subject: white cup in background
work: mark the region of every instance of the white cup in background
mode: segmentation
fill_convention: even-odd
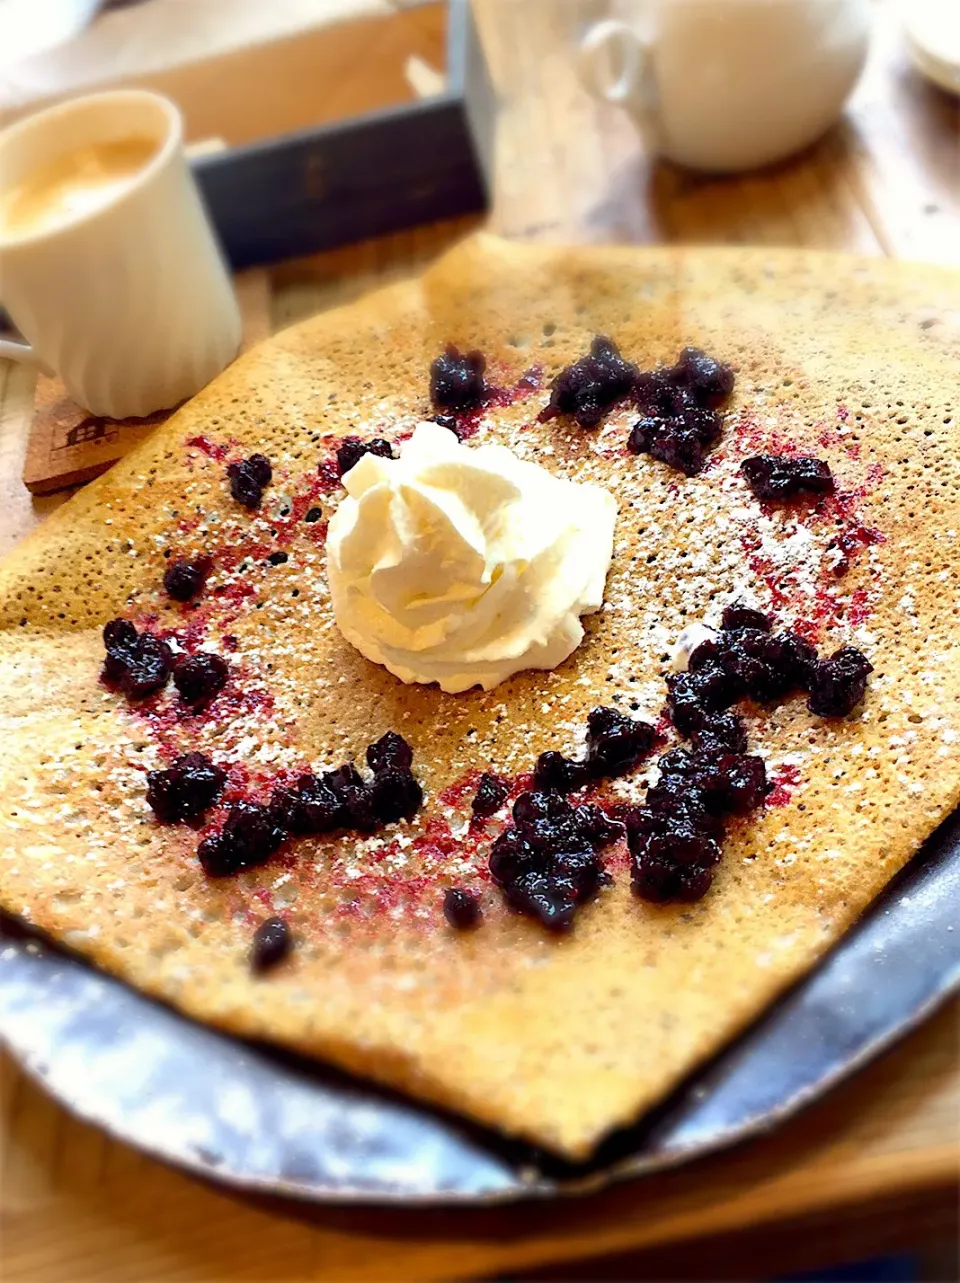
[[[871,0],[637,0],[634,22],[600,21],[588,29],[578,49],[581,79],[594,96],[626,108],[650,151],[693,169],[709,172],[730,172],[753,168],[779,160],[812,143],[836,121],[863,68],[868,48],[871,19]]]
[[[60,376],[72,399],[93,414],[115,418],[140,417],[175,405],[197,392],[228,364],[240,346],[241,320],[230,278],[183,153],[182,117],[173,103],[156,93],[120,89],[72,100],[14,124],[0,135],[0,301],[27,343],[0,342],[0,357],[33,362]],[[89,189],[67,183],[56,189],[65,198],[59,203],[26,200],[22,193],[47,192],[46,176],[57,174],[76,157],[128,157],[129,170],[117,169],[117,181]]]

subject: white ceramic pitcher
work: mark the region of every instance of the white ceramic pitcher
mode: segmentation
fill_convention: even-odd
[[[816,140],[836,121],[863,68],[868,48],[872,12],[870,0],[636,0],[636,18],[629,24],[611,19],[593,24],[579,46],[579,67],[584,84],[597,98],[620,105],[631,115],[649,151],[699,171],[727,172],[754,168],[784,158]]]

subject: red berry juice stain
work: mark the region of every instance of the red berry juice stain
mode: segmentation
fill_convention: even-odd
[[[626,839],[622,838],[599,853],[606,871],[612,874],[629,872],[632,864],[632,857]]]
[[[790,626],[791,630],[815,647],[820,640],[823,628],[821,621],[815,618],[802,617],[795,620]]]
[[[489,881],[484,851],[486,838],[456,837],[445,819],[432,816],[422,833],[403,849],[395,839],[376,850],[371,858],[376,867],[356,874],[356,869],[334,859],[327,871],[327,886],[343,895],[337,910],[338,915],[370,920],[397,912],[425,906],[437,911],[438,923],[443,891],[454,883]],[[417,871],[390,870],[383,866],[400,856],[413,863]],[[461,867],[465,862],[472,866],[466,874],[459,866],[456,875],[448,869],[453,857]]]
[[[412,849],[423,859],[429,862],[442,862],[452,855],[460,855],[464,849],[464,842],[453,834],[451,827],[446,818],[433,816],[428,820],[422,832],[413,840]]]
[[[328,495],[343,487],[338,463],[335,458],[322,460],[317,469],[317,477],[318,493]]]
[[[146,627],[165,640],[174,640],[186,654],[193,654],[202,649],[211,636],[220,635],[223,648],[229,651],[236,651],[238,643],[235,635],[222,632],[244,612],[246,602],[257,593],[255,587],[246,581],[239,579],[207,589],[204,596],[184,609],[178,610],[179,622],[157,626],[158,616],[143,616],[135,620],[138,628]]]
[[[482,823],[471,823],[465,831],[455,834],[446,818],[434,815],[427,820],[421,833],[402,846],[397,839],[389,840],[366,857],[376,868],[359,871],[336,859],[336,847],[331,848],[332,859],[324,874],[324,886],[343,896],[336,914],[369,923],[386,914],[426,907],[436,917],[437,925],[442,925],[442,894],[450,885],[471,885],[476,891],[492,883],[488,862],[490,847],[495,836],[509,823],[508,800],[501,812]],[[460,806],[475,790],[481,772],[475,769],[460,776],[437,795],[442,805]],[[498,775],[510,787],[511,798],[529,790],[533,776],[524,772],[515,776]],[[416,871],[408,873],[401,869],[392,871],[384,867],[397,858],[412,864]],[[457,862],[456,874],[449,867],[453,859]]]
[[[872,487],[869,481],[864,486],[846,491],[838,490],[832,495],[825,496],[810,510],[805,523],[812,528],[832,524],[837,531],[828,544],[828,549],[836,554],[832,559],[835,564],[831,566],[821,565],[821,575],[842,577],[865,549],[884,543],[886,538],[882,531],[864,523],[860,514],[860,504]]]
[[[216,720],[223,720],[224,716],[231,721],[241,717],[255,717],[267,724],[275,718],[275,699],[270,691],[260,686],[252,685],[252,675],[244,669],[232,670],[226,685],[207,707],[211,715],[217,714]],[[270,778],[278,778],[275,772]]]
[[[745,457],[757,454],[771,454],[795,457],[804,453],[803,446],[797,440],[775,427],[766,424],[762,425],[746,411],[742,411],[730,427],[725,441],[735,447],[736,453]],[[714,457],[720,452],[714,450]]]
[[[315,474],[311,479],[311,485],[316,488],[312,491],[318,496],[329,495],[343,488],[337,456],[337,452],[344,441],[345,437],[332,433],[323,433],[318,441],[321,457]]]
[[[473,410],[461,413],[456,416],[456,435],[459,441],[463,442],[477,435],[483,422],[484,408],[479,407]]]
[[[317,543],[317,533],[320,526],[325,533],[327,524],[325,520],[309,523],[304,522],[305,515],[314,508],[323,506],[319,501],[330,493],[323,478],[318,474],[306,474],[294,488],[290,500],[289,510],[271,520],[271,532],[278,546],[287,546],[300,534]]]
[[[271,888],[261,887],[252,888],[251,899],[264,910],[264,917],[274,916],[274,906]]]
[[[261,538],[246,538],[218,549],[216,555],[216,564],[223,570],[229,572],[234,570],[245,562],[249,563],[248,568],[258,563],[263,562],[272,550],[272,544]]]
[[[870,615],[879,592],[879,570],[871,569],[872,593],[858,587],[850,596],[839,596],[837,585],[867,548],[886,542],[884,532],[865,523],[861,514],[862,501],[886,476],[883,467],[872,463],[866,470],[863,484],[815,498],[801,497],[787,505],[760,504],[761,511],[769,517],[778,512],[792,516],[798,525],[818,533],[832,526],[833,532],[815,566],[789,569],[777,565],[772,554],[767,553],[758,527],[741,535],[741,544],[751,570],[766,586],[775,609],[784,609],[797,616],[796,629],[808,641],[817,644],[825,632],[842,623],[848,626],[863,623]],[[811,570],[815,580],[811,604],[809,583],[801,583],[801,579],[809,579]]]
[[[196,449],[208,458],[218,462],[223,462],[237,443],[234,438],[224,442],[217,442],[204,435],[196,435],[186,440],[185,444],[187,448]]]
[[[765,802],[766,807],[781,807],[789,804],[795,791],[801,780],[799,767],[793,764],[785,764],[772,778],[773,787],[766,797]]]
[[[477,789],[482,772],[478,769],[473,769],[460,776],[445,788],[436,797],[442,806],[458,807],[468,795],[472,798]]]
[[[846,435],[838,431],[835,427],[827,426],[818,433],[817,442],[822,448],[830,448],[843,450],[849,458],[856,460],[860,459],[861,448],[859,443],[848,439]]]
[[[343,889],[350,894],[336,905],[335,915],[340,918],[353,918],[371,928],[386,915],[393,917],[439,899],[439,883],[427,876],[403,876],[379,871],[352,879]]]
[[[242,922],[252,931],[256,929],[265,917],[276,916],[273,907],[271,891],[267,888],[249,887],[242,885],[231,878],[217,880],[231,883],[230,889],[231,893],[227,898],[222,918],[228,921]]]
[[[834,576],[840,578],[848,573],[852,562],[865,548],[885,542],[885,536],[876,528],[856,524],[849,528],[842,530],[828,545],[828,550],[835,554],[830,568]]]
[[[865,622],[873,612],[873,605],[866,589],[860,588],[854,592],[846,609],[844,618],[850,626],[857,626]]]
[[[664,712],[659,717],[655,724],[656,740],[657,744],[661,744],[673,735],[673,724],[668,712]]]
[[[522,772],[512,776],[498,773],[498,778],[509,784],[508,802],[514,801],[522,793],[532,791],[534,784],[534,777],[532,772]]]
[[[218,585],[212,592],[209,607],[205,614],[205,621],[210,631],[221,631],[226,627],[233,623],[242,615],[249,600],[257,595],[255,587],[247,581],[238,579],[226,584]]]
[[[175,641],[186,654],[191,655],[201,649],[206,638],[208,629],[207,612],[198,604],[190,613],[183,609],[178,612],[182,621],[172,626],[155,629],[156,635],[167,641]]]
[[[213,727],[220,730],[240,718],[253,718],[267,722],[273,719],[275,711],[274,697],[268,690],[251,684],[253,676],[241,666],[233,665],[226,684],[208,703],[197,706],[185,705],[170,683],[165,690],[128,707],[141,719],[161,758],[166,761],[198,747],[197,736]]]
[[[179,516],[171,540],[171,546],[182,547],[201,524],[206,514],[201,510],[197,510],[185,516]]]
[[[542,366],[534,365],[524,372],[516,382],[509,386],[489,386],[485,403],[485,407],[508,407],[540,390],[542,386]]]
[[[542,367],[534,366],[529,369],[511,386],[488,386],[487,395],[482,405],[470,410],[456,415],[456,433],[460,441],[467,440],[475,436],[483,425],[487,412],[492,409],[509,407],[538,391],[542,384]]]

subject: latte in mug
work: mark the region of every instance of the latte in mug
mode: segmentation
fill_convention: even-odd
[[[173,102],[148,91],[121,88],[70,100],[18,121],[0,132],[0,302],[23,340],[0,338],[0,357],[30,363],[58,376],[70,397],[91,414],[115,419],[140,418],[175,406],[196,393],[234,358],[240,342],[240,316],[227,267],[184,154],[182,117]]]
[[[96,143],[67,153],[38,167],[0,198],[0,238],[11,240],[56,230],[105,207],[132,184],[158,150],[157,141],[146,137],[132,137]]]

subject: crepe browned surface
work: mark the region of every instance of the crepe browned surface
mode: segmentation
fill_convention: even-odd
[[[739,1029],[833,944],[960,797],[960,437],[956,425],[958,277],[933,269],[794,252],[527,248],[481,236],[456,249],[422,277],[291,328],[239,360],[123,463],[67,503],[0,570],[0,903],[135,985],[216,1026],[297,1048],[576,1158],[641,1112]],[[556,671],[522,673],[487,694],[404,685],[351,650],[333,625],[325,583],[321,523],[300,520],[318,500],[328,518],[340,495],[328,467],[336,435],[398,436],[428,414],[427,365],[448,340],[487,353],[492,383],[515,390],[485,411],[475,441],[500,440],[559,474],[608,485],[620,508],[604,611],[590,619],[584,645]],[[652,906],[631,896],[625,852],[609,853],[614,879],[561,939],[507,910],[483,873],[487,850],[504,817],[467,836],[471,771],[526,772],[543,748],[576,749],[589,708],[611,702],[655,719],[663,709],[667,652],[685,622],[709,618],[738,595],[815,634],[822,652],[852,642],[875,664],[865,704],[846,721],[815,719],[798,697],[771,711],[747,708],[752,751],[762,752],[777,786],[768,807],[732,828],[712,891],[697,905]],[[336,766],[391,727],[409,738],[428,799],[419,817],[368,840],[342,835],[297,842],[261,869],[214,881],[200,871],[190,828],[158,826],[144,802],[144,771],[191,747],[247,770],[247,794],[262,797],[279,771]],[[550,377],[602,332],[646,368],[696,343],[739,369],[723,437],[707,470],[692,479],[623,449],[631,414],[618,410],[597,433],[535,420]],[[206,714],[178,719],[173,687],[139,711],[99,683],[102,623],[118,613],[159,628],[192,624],[192,643],[229,651],[234,677]],[[830,460],[843,497],[825,506],[763,511],[737,474],[742,457],[785,442]],[[198,611],[169,603],[160,586],[166,558],[206,549],[216,564]],[[254,517],[229,499],[224,462],[255,449],[272,458],[276,478]],[[287,915],[298,939],[293,957],[262,979],[249,974],[251,931],[270,912]],[[486,919],[476,932],[455,933],[439,912],[443,888],[456,883],[481,891]],[[637,798],[649,769],[607,787],[608,797]],[[274,548],[289,552],[284,565],[265,563]]]

